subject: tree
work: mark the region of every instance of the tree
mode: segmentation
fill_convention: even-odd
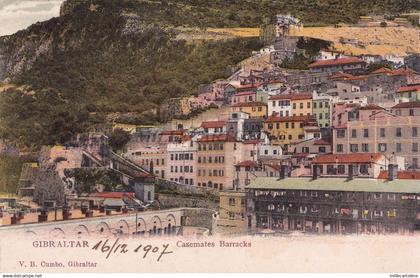
[[[112,149],[116,152],[120,150],[129,142],[130,138],[130,133],[120,128],[118,128],[113,130],[109,137],[109,143]]]

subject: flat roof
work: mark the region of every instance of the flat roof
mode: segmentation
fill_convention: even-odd
[[[405,193],[420,193],[420,181],[416,180],[396,180],[392,181],[376,179],[368,179],[356,178],[352,180],[348,180],[345,178],[319,178],[315,180],[311,178],[299,178],[290,177],[280,180],[276,177],[259,177],[254,180],[245,188],[252,189],[259,189],[294,190],[313,190],[336,191],[374,192]]]

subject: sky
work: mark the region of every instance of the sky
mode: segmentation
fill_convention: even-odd
[[[44,21],[59,15],[60,5],[65,0],[0,0],[0,36],[12,34],[33,24],[39,21]]]

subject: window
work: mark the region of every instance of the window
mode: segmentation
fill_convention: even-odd
[[[418,131],[417,127],[412,127],[412,137],[417,137],[418,135]]]
[[[337,131],[336,129],[336,134],[337,138],[344,138],[345,136],[345,129],[338,129]]]
[[[315,101],[313,104],[313,108],[316,109],[317,107],[317,103]]]
[[[396,135],[397,137],[401,137],[402,135],[401,128],[396,128]]]
[[[326,148],[324,147],[319,147],[319,153],[325,153],[326,152]]]
[[[362,151],[365,152],[369,152],[369,144],[362,144]]]
[[[418,152],[418,143],[413,143],[412,146],[412,151],[414,152]]]
[[[230,206],[234,206],[235,204],[235,198],[229,198],[229,204]]]
[[[385,137],[385,128],[380,128],[380,137]]]
[[[309,102],[307,102],[307,108],[311,108],[311,103]]]
[[[369,137],[369,130],[368,129],[364,129],[364,136],[365,138]]]
[[[402,152],[402,144],[400,143],[396,143],[396,152],[398,153]]]
[[[357,136],[357,130],[355,129],[353,129],[351,130],[352,138],[356,138]]]
[[[414,116],[414,109],[410,109],[409,111],[409,115],[412,116]]]
[[[303,103],[299,103],[300,105],[299,104],[300,109],[303,109],[304,108],[304,104]]]
[[[293,103],[293,109],[296,109],[296,103]]]
[[[386,152],[387,148],[387,144],[385,143],[379,143],[378,146],[378,151],[382,152]]]
[[[353,152],[358,152],[358,144],[350,144],[350,151]]]
[[[338,166],[337,170],[338,174],[344,174],[345,172],[345,165],[338,165]]]
[[[366,164],[362,164],[361,166],[360,164],[359,172],[360,170],[360,174],[367,175],[369,173],[368,170],[368,165]]]
[[[343,152],[343,144],[337,144],[336,147],[336,151],[339,152]]]

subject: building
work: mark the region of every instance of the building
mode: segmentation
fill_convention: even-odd
[[[389,164],[395,165],[399,170],[404,170],[404,159],[397,156],[389,158],[380,153],[352,153],[350,154],[325,154],[316,156],[312,161],[312,173],[313,179],[320,177],[347,177],[351,179],[354,177],[377,178],[382,170],[388,169]]]
[[[248,102],[246,103],[239,103],[231,105],[231,112],[244,112],[249,114],[250,118],[257,118],[266,117],[267,115],[267,106],[265,103],[261,102]]]
[[[403,86],[398,89],[396,93],[397,95],[397,99],[408,101],[410,102],[415,101],[420,101],[420,85],[409,85],[407,86]]]
[[[314,180],[309,178],[262,178],[257,178],[248,186],[247,209],[247,226],[250,232],[259,233],[268,230],[281,233],[289,231],[298,231],[308,233],[372,234],[379,234],[396,233],[405,234],[420,230],[419,222],[420,188],[417,180],[395,180],[357,179],[349,180],[345,178],[322,178]]]
[[[285,94],[273,96],[269,98],[268,103],[268,115],[272,115],[276,112],[280,117],[287,116],[295,116],[312,115],[312,94],[304,93],[297,94]]]
[[[204,133],[207,134],[211,134],[226,133],[226,121],[220,120],[216,121],[204,121],[202,122],[200,127],[204,129]]]
[[[165,179],[168,177],[167,173],[167,151],[166,146],[162,145],[162,146],[158,145],[158,146],[143,147],[135,150],[131,150],[130,153],[126,153],[125,156],[126,157],[138,165],[149,171],[151,171],[159,178]]]
[[[312,103],[312,114],[315,117],[319,127],[324,128],[326,128],[331,127],[332,113],[332,103],[333,97],[329,95],[325,94],[319,93],[315,91],[313,94]]]
[[[329,60],[343,58],[348,57],[341,51],[340,51],[332,49],[321,49],[318,56],[317,55],[317,60]]]
[[[167,174],[166,179],[172,181],[182,184],[191,186],[196,185],[197,146],[197,143],[192,140],[189,140],[178,143],[172,143],[167,145],[167,159],[166,172]]]
[[[219,211],[220,219],[227,220],[235,220],[245,222],[246,206],[246,191],[222,191],[218,194],[220,195],[220,200]]]
[[[420,157],[420,103],[400,103],[392,108],[392,114],[379,107],[376,108],[372,105],[360,108],[356,111],[352,110],[350,113],[356,113],[354,119],[341,126],[334,127],[333,132],[333,153],[361,153],[378,152],[382,153],[388,157],[399,156],[405,158],[406,168],[411,169],[418,169]]]
[[[219,135],[205,135],[197,140],[197,185],[200,187],[207,187],[221,190],[231,188],[233,188],[234,172],[235,172],[234,165],[241,161],[240,156],[241,156],[240,143],[236,141],[235,137],[225,134]]]
[[[277,115],[268,117],[264,124],[264,130],[268,135],[268,137],[272,143],[276,145],[287,145],[294,142],[303,140],[305,137],[304,127],[316,125],[315,119],[311,116],[297,116],[281,117]]]
[[[230,100],[230,104],[234,105],[235,104],[243,103],[254,102],[256,101],[256,92],[252,91],[246,91],[244,92],[239,92],[232,96],[231,96]]]
[[[348,57],[346,58],[341,58],[325,60],[319,60],[313,63],[308,66],[311,71],[319,73],[322,72],[327,72],[333,74],[338,72],[342,72],[354,74],[361,74],[365,72],[366,68],[366,62],[356,57]]]

